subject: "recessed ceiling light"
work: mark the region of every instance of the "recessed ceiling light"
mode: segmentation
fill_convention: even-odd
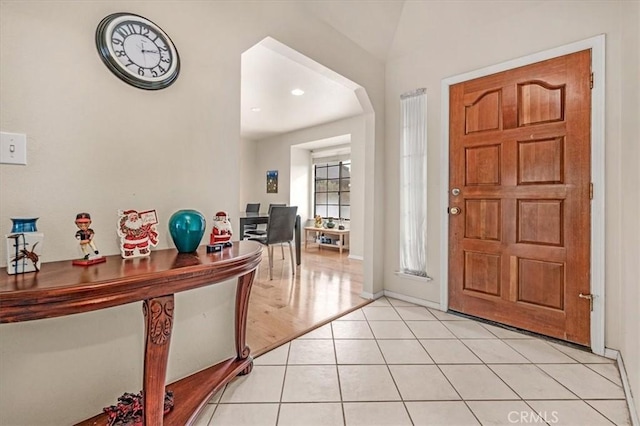
[[[251,110],[253,112],[260,112],[261,110],[261,108],[259,107],[252,107]]]
[[[293,89],[291,92],[292,95],[296,96],[300,96],[304,94],[305,92],[303,90],[296,88],[298,89]]]

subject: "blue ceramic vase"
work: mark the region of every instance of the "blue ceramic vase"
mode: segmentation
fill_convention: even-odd
[[[199,211],[188,209],[176,211],[169,219],[169,231],[172,239],[179,253],[191,253],[196,251],[201,241],[206,229],[206,221],[204,216]]]

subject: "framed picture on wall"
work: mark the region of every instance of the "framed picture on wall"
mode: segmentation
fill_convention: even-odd
[[[278,191],[278,171],[276,170],[269,170],[271,171],[267,171],[266,177],[266,181],[267,193],[277,193]]]

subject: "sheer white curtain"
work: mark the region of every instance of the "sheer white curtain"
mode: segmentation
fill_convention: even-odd
[[[401,96],[401,140],[400,215],[400,272],[421,277],[427,277],[426,264],[427,172],[427,139],[426,106],[426,89],[418,89]]]

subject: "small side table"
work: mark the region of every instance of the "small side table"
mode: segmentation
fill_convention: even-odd
[[[307,248],[308,244],[309,237],[311,234],[316,241],[320,233],[331,236],[335,236],[339,238],[340,245],[321,243],[317,243],[319,247],[330,247],[339,249],[341,255],[344,249],[349,249],[348,240],[350,230],[340,230],[336,228],[331,229],[327,228],[305,227],[305,249]]]

